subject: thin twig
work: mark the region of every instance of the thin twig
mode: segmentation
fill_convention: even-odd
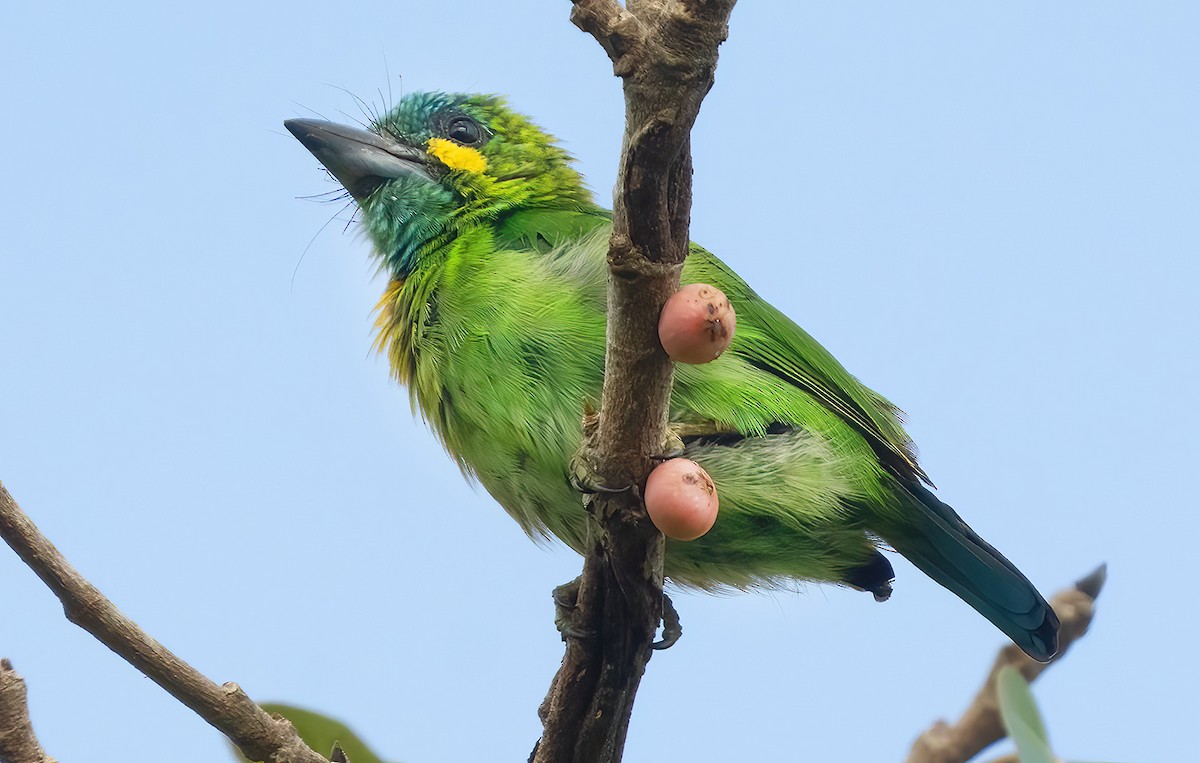
[[[1052,662],[1044,664],[1033,661],[1012,643],[1001,649],[983,685],[962,717],[954,725],[939,720],[916,740],[907,759],[907,763],[965,763],[988,746],[1005,737],[996,690],[996,679],[1001,668],[1012,665],[1031,683],[1046,669],[1060,660],[1073,643],[1086,634],[1094,613],[1094,604],[1106,580],[1106,564],[1097,569],[1071,587],[1059,592],[1051,600],[1051,605],[1060,620],[1060,650]]]
[[[74,568],[39,530],[0,483],[0,535],[62,602],[67,619],[88,632],[228,737],[248,759],[273,763],[328,763],[328,759],[307,747],[287,720],[267,713],[257,705],[233,682],[219,686],[161,645],[121,612]]]
[[[0,658],[0,763],[54,763],[41,746],[33,730],[28,710],[26,685],[23,678],[15,672],[11,663],[7,658]]]
[[[614,221],[609,253],[608,326],[604,382],[598,423],[586,438],[583,456],[598,486],[642,486],[664,446],[673,369],[656,336],[662,304],[678,287],[680,269],[688,251],[692,172],[689,135],[703,99],[712,86],[719,44],[725,39],[734,0],[628,0],[623,7],[613,0],[573,0],[572,22],[597,39],[612,61],[615,74],[623,79],[626,107],[626,124],[614,203]],[[566,636],[566,656],[541,710],[545,733],[532,758],[539,763],[620,761],[635,695],[650,654],[662,607],[663,538],[646,516],[638,490],[591,495],[588,549]]]

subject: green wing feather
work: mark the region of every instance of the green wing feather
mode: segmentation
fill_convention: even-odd
[[[694,244],[684,272],[685,281],[710,283],[722,289],[733,303],[738,319],[738,334],[731,351],[755,367],[780,377],[813,396],[857,431],[867,440],[882,462],[899,477],[930,481],[918,464],[914,446],[901,425],[897,408],[853,377],[831,354],[805,331],[760,297],[738,276],[715,256]]]

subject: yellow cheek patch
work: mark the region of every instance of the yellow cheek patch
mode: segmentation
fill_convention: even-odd
[[[430,138],[427,144],[427,151],[453,170],[462,170],[481,174],[486,168],[487,164],[486,158],[476,149],[460,145],[452,141],[441,138]]]

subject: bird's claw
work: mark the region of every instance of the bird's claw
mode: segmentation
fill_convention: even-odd
[[[583,640],[595,638],[596,634],[593,630],[581,627],[575,622],[578,595],[581,582],[581,578],[576,578],[568,583],[558,586],[553,590],[552,595],[555,605],[555,614],[554,621],[556,629],[560,632],[563,641],[570,639]]]
[[[633,486],[631,485],[619,488],[614,488],[585,481],[575,474],[569,476],[569,482],[573,489],[580,493],[587,495],[600,494],[613,494],[622,493],[630,490]]]
[[[573,456],[569,464],[568,480],[573,489],[585,495],[622,493],[631,489],[632,485],[614,488],[602,484],[592,468],[586,447]]]
[[[577,578],[554,589],[552,595],[555,605],[555,614],[554,623],[564,642],[569,639],[584,640],[596,638],[595,630],[579,626],[575,621],[581,578]],[[664,591],[662,611],[662,637],[650,645],[652,649],[661,651],[669,648],[678,642],[682,635],[681,621],[678,612],[669,596]]]
[[[667,440],[663,444],[663,449],[661,453],[650,456],[651,460],[661,462],[684,456],[685,450],[685,444],[682,438],[678,432],[672,429],[666,434]]]
[[[655,650],[665,650],[676,644],[682,635],[682,629],[679,615],[669,596],[664,591],[663,596],[662,619],[662,638],[652,643],[651,648]]]

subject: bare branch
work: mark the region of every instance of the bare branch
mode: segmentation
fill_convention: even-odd
[[[273,763],[328,763],[328,759],[307,747],[287,720],[267,713],[257,705],[233,682],[219,686],[161,645],[121,612],[77,571],[39,530],[0,483],[0,535],[62,602],[67,619],[84,629],[228,737],[248,759]]]
[[[662,607],[663,539],[646,515],[638,490],[654,465],[650,457],[664,450],[673,369],[657,338],[657,324],[663,303],[678,287],[680,269],[688,252],[692,170],[689,135],[704,97],[712,86],[719,44],[726,38],[734,0],[629,0],[624,8],[612,0],[573,0],[572,21],[597,39],[613,62],[615,75],[622,77],[626,104],[626,123],[614,202],[614,222],[609,254],[608,327],[604,382],[599,420],[586,434],[585,460],[598,485],[632,488],[624,492],[600,494],[589,499],[589,547],[574,601],[572,624],[564,630],[567,652],[541,711],[545,733],[532,758],[536,761],[620,761],[635,694],[648,659]]]
[[[1034,681],[1043,671],[1060,660],[1074,642],[1086,633],[1094,613],[1094,604],[1106,579],[1106,564],[1097,569],[1074,585],[1056,594],[1050,602],[1061,623],[1059,652],[1052,662],[1044,664],[1033,661],[1012,643],[1001,649],[985,682],[962,717],[953,725],[940,720],[916,739],[906,763],[965,763],[988,746],[1005,737],[996,690],[998,672],[1005,666],[1012,665],[1030,682]]]
[[[33,730],[28,711],[26,686],[23,678],[15,672],[11,663],[6,657],[0,660],[0,763],[54,763],[53,759],[49,757],[39,743]]]
[[[637,18],[623,9],[615,0],[575,0],[571,14],[571,21],[582,30],[587,32],[596,38],[614,63],[614,73],[621,77],[622,68],[619,62],[632,45],[640,43],[642,37]]]

